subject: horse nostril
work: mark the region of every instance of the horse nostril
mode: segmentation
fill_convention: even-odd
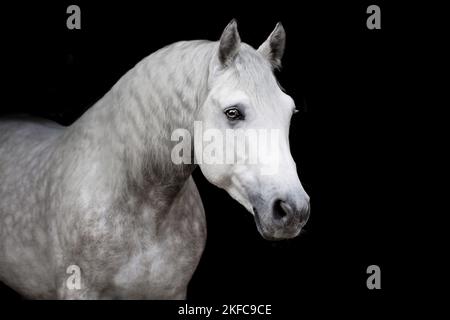
[[[279,199],[277,199],[274,203],[273,214],[274,218],[278,220],[279,220],[285,217],[290,214],[291,214],[291,207],[285,202]]]

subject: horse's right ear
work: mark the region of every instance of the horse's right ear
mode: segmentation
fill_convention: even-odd
[[[285,31],[281,23],[279,21],[275,28],[266,41],[259,47],[257,51],[259,52],[268,59],[274,69],[279,69],[281,66],[281,59],[283,55],[285,47],[286,37]]]
[[[223,66],[227,66],[231,63],[238,52],[240,47],[241,40],[237,28],[237,24],[234,18],[226,27],[223,32],[220,39],[219,43],[219,47],[218,56],[220,62]]]

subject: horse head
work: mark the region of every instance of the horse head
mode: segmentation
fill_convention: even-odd
[[[310,210],[309,199],[299,179],[294,161],[290,152],[289,139],[289,129],[291,118],[295,111],[294,100],[281,89],[273,73],[274,69],[279,68],[285,45],[285,32],[283,26],[279,23],[264,43],[256,50],[240,40],[236,22],[233,20],[224,30],[209,66],[208,93],[197,118],[202,124],[202,131],[213,129],[222,132],[222,137],[230,137],[229,133],[239,133],[233,136],[233,147],[229,148],[231,141],[226,138],[223,148],[231,152],[232,161],[200,162],[201,171],[209,182],[225,190],[254,215],[257,228],[263,237],[271,240],[292,238],[298,235],[308,219]],[[204,147],[205,141],[195,141],[195,150]],[[234,147],[239,140],[244,148]],[[255,151],[252,162],[251,150]]]

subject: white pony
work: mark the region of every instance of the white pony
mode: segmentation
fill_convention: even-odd
[[[261,175],[257,165],[235,164],[199,164],[201,171],[212,184],[224,189],[254,215],[258,230],[265,239],[280,239],[296,237],[309,217],[309,199],[299,180],[289,147],[288,134],[290,120],[295,108],[293,100],[279,88],[272,69],[279,67],[285,44],[285,31],[280,23],[257,51],[240,40],[236,23],[232,21],[225,29],[219,42],[199,41],[178,42],[161,49],[144,59],[120,79],[106,95],[69,127],[64,127],[50,121],[20,117],[3,119],[0,126],[0,280],[27,298],[50,299],[185,299],[187,286],[198,263],[206,242],[206,226],[202,202],[191,175],[196,165],[187,163],[176,164],[171,161],[171,152],[176,142],[171,140],[171,135],[178,127],[192,130],[194,121],[201,121],[205,129],[276,129],[282,132],[278,142],[271,151],[278,155],[277,174]]]

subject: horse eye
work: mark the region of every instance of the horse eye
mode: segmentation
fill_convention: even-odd
[[[244,118],[240,111],[236,107],[233,107],[226,109],[224,112],[226,115],[228,119],[233,120],[241,120]]]

